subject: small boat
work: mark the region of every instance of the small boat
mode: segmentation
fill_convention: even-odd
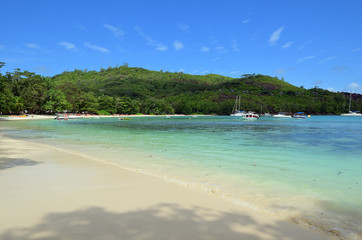
[[[229,115],[232,116],[243,116],[241,115],[245,112],[244,111],[240,111],[240,96],[236,96],[236,98],[235,105],[233,109],[233,113]]]
[[[233,111],[235,112],[229,115],[232,116],[238,116],[242,117],[244,113],[245,115],[245,112],[243,111]]]
[[[280,112],[282,113],[280,113],[273,115],[273,117],[278,118],[292,118],[292,116],[290,115],[285,115],[287,114]]]
[[[246,112],[244,112],[241,117],[242,117],[243,120],[254,120],[259,119],[259,115],[254,113],[254,112],[249,111],[249,112],[244,113]]]
[[[236,99],[235,104],[235,108],[234,106],[233,113],[229,115],[231,116],[240,117],[244,120],[254,120],[259,119],[259,115],[254,113],[255,112],[247,111],[249,112],[241,111],[240,108],[240,96],[237,96]]]
[[[306,116],[302,114],[304,114],[304,112],[298,112],[296,113],[292,116],[294,120],[295,119],[306,119]]]
[[[362,112],[361,114],[359,111],[351,111],[348,113],[341,114],[341,116],[353,116],[351,117],[355,116],[360,117],[362,116]]]
[[[63,116],[58,116],[54,119],[56,120],[60,120],[58,121],[63,120],[64,120],[66,121],[70,119],[82,119],[83,117],[84,116],[70,115],[66,114]]]
[[[345,113],[340,115],[343,116],[350,116],[354,117],[358,116],[356,117],[362,116],[362,113],[358,112],[360,111],[351,111],[351,103],[352,93],[350,93],[349,108],[349,113]]]

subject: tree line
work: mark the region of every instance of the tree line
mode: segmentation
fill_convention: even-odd
[[[213,74],[203,75],[192,75],[179,72],[155,71],[123,65],[95,71],[79,70],[67,71],[52,77],[45,77],[31,72],[18,69],[0,75],[0,113],[5,114],[44,113],[59,113],[64,112],[106,114],[207,114],[229,115],[234,107],[236,95],[241,97],[241,110],[254,111],[258,113],[295,112],[305,112],[309,114],[340,114],[348,111],[349,101],[349,93],[335,93],[316,87],[309,89],[294,86],[279,78],[256,74],[246,74],[237,79]],[[358,94],[353,94],[352,109],[362,111],[362,96]],[[2,61],[0,67],[6,65]]]

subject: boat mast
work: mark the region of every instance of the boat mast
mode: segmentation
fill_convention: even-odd
[[[237,111],[237,106],[238,96],[236,96],[235,105],[233,108],[233,112],[236,113]]]

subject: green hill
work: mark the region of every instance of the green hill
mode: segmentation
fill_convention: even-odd
[[[338,114],[348,111],[349,94],[343,93],[334,93],[318,88],[306,89],[294,86],[278,78],[257,74],[246,74],[237,79],[214,74],[202,75],[191,75],[180,72],[172,73],[125,66],[97,70],[96,71],[78,70],[68,71],[50,78],[43,77],[30,72],[17,70],[13,73],[9,73],[0,76],[0,111],[4,113],[35,112],[60,112],[65,110],[73,112],[137,114],[135,113],[152,114],[213,114],[226,115],[230,114],[233,108],[236,96],[241,96],[241,109],[254,111],[258,113],[267,112],[273,113],[281,111],[286,112],[296,112],[301,111],[311,114]],[[362,95],[353,94],[353,110],[362,110]]]

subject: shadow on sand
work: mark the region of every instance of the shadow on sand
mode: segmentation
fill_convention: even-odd
[[[42,162],[38,162],[27,159],[21,158],[11,158],[1,157],[0,160],[0,170],[11,168],[18,166],[32,166],[40,163]]]
[[[5,240],[28,240],[32,239],[43,240],[63,240],[67,239],[82,240],[147,240],[151,239],[158,240],[188,240],[186,239],[230,240],[234,239],[241,240],[284,239],[298,239],[298,228],[290,228],[289,224],[282,221],[278,221],[271,224],[259,223],[249,216],[240,214],[219,212],[214,210],[196,207],[190,208],[184,208],[174,204],[160,204],[144,210],[140,210],[123,213],[114,213],[98,207],[93,207],[86,209],[65,213],[52,213],[48,215],[38,224],[29,228],[10,229],[0,235],[0,239]],[[311,234],[307,239],[322,239]]]

